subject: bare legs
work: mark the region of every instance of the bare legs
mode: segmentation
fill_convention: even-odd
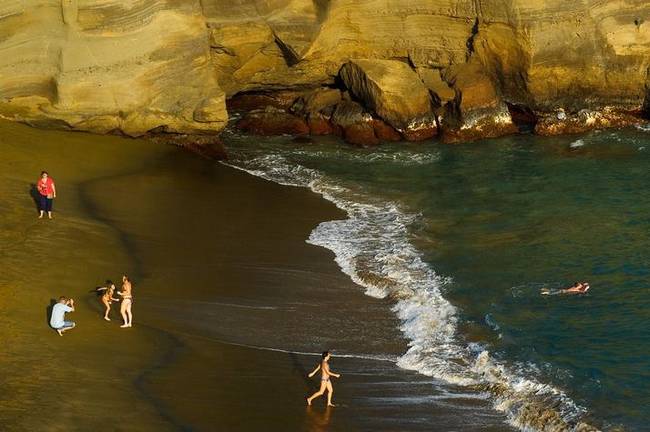
[[[39,219],[42,219],[44,215],[44,211],[42,210],[40,210],[39,215]],[[48,213],[48,218],[51,219],[52,219],[52,212],[50,211],[46,212]]]
[[[110,321],[109,314],[111,306],[111,305],[109,302],[102,300],[102,302],[104,305],[106,309],[105,311],[104,318],[106,321]]]
[[[131,306],[132,302],[131,299],[124,299],[121,304],[121,306],[120,310],[124,323],[121,327],[124,328],[128,327],[132,327],[132,315]]]
[[[333,388],[330,380],[325,381],[321,381],[320,389],[307,399],[307,405],[311,405],[312,400],[323,395],[327,389],[328,393],[327,398],[327,406],[336,406],[332,404]]]
[[[328,399],[327,406],[329,407],[331,406],[332,407],[336,405],[332,404],[333,391],[333,387],[330,379],[327,382],[327,388],[328,392],[327,401]]]

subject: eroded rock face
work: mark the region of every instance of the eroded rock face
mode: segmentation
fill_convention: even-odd
[[[305,120],[281,109],[268,107],[264,110],[257,110],[247,113],[245,117],[238,121],[237,126],[241,129],[250,133],[258,135],[304,135],[309,134],[310,129]]]
[[[340,75],[347,88],[371,110],[401,133],[406,139],[415,140],[420,140],[434,137],[437,131],[437,126],[432,107],[429,91],[415,71],[406,63],[394,60],[357,59],[347,63],[341,68]]]
[[[443,141],[451,143],[470,141],[482,138],[489,138],[501,136],[518,132],[517,128],[513,122],[507,106],[500,95],[496,87],[480,63],[476,62],[462,67],[450,68],[446,78],[456,89],[456,98],[444,118],[443,131]]]
[[[352,101],[342,101],[336,108],[331,118],[332,123],[338,127],[343,131],[343,136],[347,142],[356,145],[365,147],[379,144],[380,140],[376,136],[374,131],[373,118],[370,113],[366,112],[360,104]]]
[[[0,9],[0,114],[6,117],[46,125],[56,122],[59,126],[98,132],[118,131],[135,136],[154,130],[182,133],[216,133],[226,125],[225,94],[217,84],[205,31],[205,20],[198,0],[185,2],[148,0],[116,1],[65,0],[61,1],[27,0],[19,2],[4,2]]]
[[[424,108],[423,87],[444,138],[455,141],[514,132],[505,103],[522,107],[541,119],[538,131],[573,129],[554,123],[553,114],[561,108],[574,117],[583,110],[613,114],[639,111],[647,98],[646,84],[650,59],[650,3],[637,0],[586,0],[578,2],[549,0],[377,0],[24,0],[0,2],[0,115],[32,124],[104,132],[117,131],[136,136],[151,130],[184,133],[215,133],[222,129],[228,116],[223,99],[244,92],[303,91],[336,87],[342,66],[356,98],[406,139],[419,139],[433,134],[429,115]],[[301,118],[320,112],[328,122],[330,113],[308,106]],[[322,122],[314,115],[314,129],[324,130]],[[613,124],[600,119],[584,125]]]
[[[567,113],[562,110],[553,113],[540,118],[535,127],[536,134],[545,136],[582,133],[593,129],[618,128],[637,125],[641,125],[644,121],[640,116],[638,112],[623,112],[607,107],[598,111],[583,109],[575,113]]]

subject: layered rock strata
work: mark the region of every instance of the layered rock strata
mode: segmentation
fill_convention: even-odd
[[[266,105],[252,103],[263,123],[275,115],[310,134],[347,133],[331,119],[339,103],[356,102],[362,107],[365,126],[354,126],[367,137],[371,123],[374,137],[368,144],[387,139],[422,139],[436,135],[449,143],[513,133],[517,128],[511,112],[513,106],[539,120],[534,130],[543,134],[578,132],[590,128],[626,125],[639,121],[647,95],[647,73],[650,62],[650,4],[639,0],[560,2],[553,0],[191,0],[10,0],[0,3],[0,116],[37,125],[139,136],[152,131],[197,134],[218,133],[230,118],[224,100],[237,96],[241,109],[247,96],[265,94],[272,105],[282,98],[267,95],[280,91],[288,100],[278,111],[266,110]],[[306,94],[318,89],[327,107],[306,101]],[[336,93],[350,96],[349,100],[334,100]]]
[[[211,58],[202,11],[199,2],[145,1],[26,0],[2,2],[0,9],[0,113],[3,117],[20,120],[37,125],[52,126],[104,133],[116,131],[135,136],[141,135],[153,130],[180,133],[216,133],[224,127],[228,119],[225,107],[225,94],[218,85]]]

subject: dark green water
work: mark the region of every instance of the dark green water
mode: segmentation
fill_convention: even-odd
[[[311,242],[333,249],[342,268],[373,295],[397,297],[394,309],[411,344],[399,365],[450,381],[492,389],[496,408],[506,412],[514,425],[542,428],[524,408],[534,395],[544,394],[535,403],[535,409],[556,413],[570,427],[585,422],[606,430],[621,426],[628,430],[644,430],[650,421],[650,299],[650,263],[646,253],[650,248],[650,135],[639,129],[571,137],[545,138],[518,136],[459,146],[393,144],[369,151],[350,148],[330,139],[306,145],[293,144],[288,137],[250,143],[250,139],[233,136],[230,140],[234,165],[278,182],[311,187],[349,211],[350,221],[324,224],[312,234]],[[591,282],[591,291],[585,296],[540,296],[540,289],[566,287],[579,279]]]

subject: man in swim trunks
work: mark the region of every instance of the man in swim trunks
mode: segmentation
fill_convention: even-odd
[[[61,296],[58,303],[53,306],[50,322],[50,326],[57,331],[60,336],[62,336],[64,332],[69,330],[75,327],[75,323],[72,321],[65,321],[65,313],[75,311],[73,299],[68,299],[64,296]]]
[[[307,399],[307,404],[311,406],[311,401],[316,398],[323,395],[326,390],[328,391],[327,402],[327,406],[335,406],[332,402],[333,388],[330,377],[335,377],[339,379],[340,375],[330,370],[328,362],[331,357],[330,352],[326,351],[322,353],[322,361],[309,375],[310,378],[320,369],[322,373],[321,380],[320,389]]]

